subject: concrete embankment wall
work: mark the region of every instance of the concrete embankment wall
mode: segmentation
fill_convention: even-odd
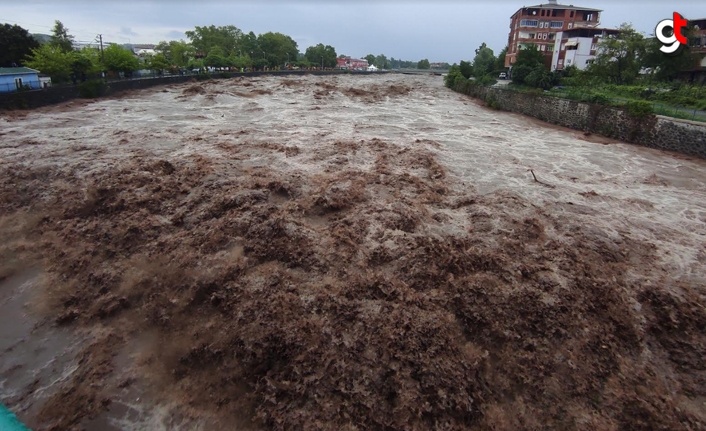
[[[467,95],[484,100],[490,107],[531,116],[550,123],[597,134],[616,139],[624,142],[706,158],[706,124],[651,115],[641,116],[632,114],[624,108],[575,101],[549,96],[519,92],[502,88],[465,85],[455,90]]]
[[[213,79],[225,79],[237,77],[254,77],[266,75],[285,76],[299,76],[309,74],[324,75],[345,74],[370,75],[370,72],[350,71],[279,71],[275,72],[248,72],[242,73],[234,72],[216,73],[212,75],[197,75],[171,76],[156,78],[134,79],[108,82],[104,97],[121,91],[141,89],[159,85],[177,84],[194,80]],[[35,91],[26,91],[10,93],[0,93],[0,110],[31,109],[56,104],[81,97],[79,85],[57,86]]]

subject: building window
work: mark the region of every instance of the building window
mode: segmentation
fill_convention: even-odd
[[[573,27],[573,23],[568,23],[568,29],[572,29]]]
[[[554,40],[555,38],[555,33],[549,33],[548,35],[548,39],[550,40]]]
[[[585,15],[585,21],[592,21],[593,15],[594,14],[590,13]]]
[[[534,33],[529,33],[528,38],[533,39],[535,38],[536,34]]]
[[[553,45],[547,45],[547,50],[548,52],[552,52],[554,47]]]
[[[16,78],[15,81],[16,87],[17,89],[21,89],[23,86],[23,82],[21,78]]]
[[[550,23],[550,27],[553,28],[562,28],[563,26],[563,22],[558,21],[554,21]]]
[[[537,27],[538,25],[538,21],[536,20],[521,20],[520,25],[526,27]]]
[[[572,59],[567,59],[566,63],[568,64],[566,65],[570,65],[572,61],[570,60]]]
[[[545,33],[542,35],[542,39],[545,40],[547,39],[547,33]]]
[[[593,64],[594,60],[592,59],[588,60],[586,60],[586,65],[590,65]]]
[[[551,16],[554,17],[558,16],[557,15],[557,10],[553,10],[550,12],[552,12]]]
[[[546,49],[545,45],[540,45],[540,51],[545,51]]]
[[[573,18],[574,16],[574,11],[571,11],[570,14],[570,18]]]
[[[542,10],[541,12],[541,16],[545,16],[545,10]]]

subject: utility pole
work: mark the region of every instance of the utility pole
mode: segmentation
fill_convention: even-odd
[[[104,64],[103,46],[102,35],[103,34],[99,34],[100,48],[101,59],[101,63]],[[102,70],[101,75],[102,73],[102,78],[105,78],[105,72],[106,71]],[[103,69],[104,66],[101,68]]]

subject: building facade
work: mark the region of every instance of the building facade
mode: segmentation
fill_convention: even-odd
[[[39,78],[39,71],[25,67],[10,67],[8,68],[0,68],[0,93],[17,91],[21,89],[38,89],[43,88]]]
[[[581,70],[585,70],[593,61],[599,48],[599,43],[602,38],[618,34],[619,30],[614,29],[596,28],[573,28],[575,29],[558,32],[556,35],[554,46],[552,50],[552,59],[550,68],[552,71],[565,69],[565,67],[574,66]]]
[[[512,15],[508,40],[508,49],[505,59],[505,67],[511,67],[515,63],[518,52],[526,46],[535,44],[545,56],[545,65],[550,68],[553,56],[553,52],[556,42],[557,33],[578,28],[585,28],[598,27],[600,20],[600,14],[602,10],[577,6],[557,4],[557,0],[549,0],[548,4],[540,4],[535,6],[523,7],[519,9]]]
[[[701,18],[688,20],[689,25],[693,26],[695,31],[689,41],[689,48],[691,52],[695,57],[695,61],[692,68],[681,74],[681,78],[689,81],[703,84],[706,83],[706,18]]]
[[[364,59],[357,59],[349,57],[342,58],[337,58],[337,69],[354,70],[367,70],[369,66],[368,61]]]

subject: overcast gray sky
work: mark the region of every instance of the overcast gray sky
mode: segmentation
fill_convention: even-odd
[[[522,6],[530,6],[540,3],[527,0],[465,1],[438,0],[434,1],[327,1],[323,0],[287,1],[262,0],[258,2],[247,1],[181,0],[143,2],[94,0],[15,1],[0,0],[0,23],[18,24],[34,33],[50,33],[54,20],[59,19],[78,40],[91,42],[101,32],[105,41],[121,43],[157,43],[162,40],[185,39],[184,31],[207,25],[234,25],[245,32],[253,31],[257,34],[271,31],[284,33],[295,39],[302,53],[309,46],[321,43],[335,46],[337,53],[357,57],[372,53],[414,61],[424,58],[452,63],[473,58],[475,49],[484,41],[497,53],[506,45],[511,15]],[[688,18],[706,18],[706,0],[646,1],[569,0],[560,2],[604,10],[601,19],[602,26],[615,27],[628,21],[639,31],[650,34],[660,19],[670,18],[675,10]]]

